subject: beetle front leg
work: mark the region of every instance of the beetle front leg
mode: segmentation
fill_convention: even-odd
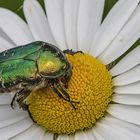
[[[70,102],[73,108],[76,110],[76,109],[71,100],[67,98],[63,97],[65,96],[63,95],[62,94],[55,86],[51,86],[51,88],[55,94],[56,93],[60,98],[62,98],[66,101]]]
[[[17,92],[13,98],[11,103],[11,107],[14,109],[16,106],[16,102],[18,104],[19,108],[22,108],[23,110],[27,110],[27,106],[24,102],[25,99],[27,98],[31,91],[25,88],[22,89],[18,92]]]
[[[79,102],[73,101],[71,100],[69,94],[65,91],[67,90],[64,90],[60,83],[58,82],[60,81],[54,80],[52,81],[54,82],[50,82],[50,86],[54,93],[56,93],[59,97],[64,99],[66,101],[70,102],[70,103],[75,110],[76,110],[75,105],[74,107],[74,103],[78,103]]]
[[[65,101],[65,99],[58,90],[54,85],[54,83],[49,83],[49,85],[53,92],[57,94],[59,97],[64,99]]]
[[[69,50],[68,48],[67,50],[63,50],[64,55],[65,54],[74,55],[78,53],[82,53],[83,55],[83,52],[81,51],[74,51],[71,49]]]
[[[53,140],[57,140],[58,136],[58,134],[54,133],[53,138]]]
[[[70,102],[70,103],[75,110],[77,109],[75,107],[74,104],[79,102],[71,100],[69,95],[65,89],[63,88],[59,82],[59,80],[56,84],[57,88],[60,90],[64,97],[66,101]]]
[[[16,93],[15,94],[11,102],[11,107],[13,110],[16,106],[16,99],[19,94],[23,92],[22,91],[25,89],[22,89]]]

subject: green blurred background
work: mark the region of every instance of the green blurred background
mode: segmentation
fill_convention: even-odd
[[[24,17],[22,9],[22,5],[24,0],[0,0],[0,7],[8,8],[9,9],[15,12],[19,15],[24,19]],[[42,4],[40,5],[44,5],[43,2],[43,0],[37,0]]]

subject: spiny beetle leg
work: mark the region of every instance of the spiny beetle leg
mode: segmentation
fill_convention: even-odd
[[[56,93],[59,97],[64,99],[65,100],[64,98],[58,90],[54,85],[54,83],[50,83],[49,85],[54,93]]]
[[[55,83],[57,87],[61,92],[61,94],[62,94],[64,99],[69,102],[70,102],[73,108],[76,109],[74,105],[74,103],[79,103],[75,101],[73,101],[71,100],[69,95],[65,89],[65,88],[62,87],[58,80],[55,80]]]
[[[26,103],[22,102],[20,105],[20,109],[21,107],[23,111],[29,110],[28,109],[28,105]]]
[[[53,138],[53,140],[57,140],[58,136],[58,134],[54,133]]]
[[[71,103],[72,107],[76,110],[75,106],[74,105],[75,103],[79,103],[79,102],[71,100],[69,95],[66,90],[62,87],[60,83],[58,82],[56,85],[58,89],[60,89],[61,92],[64,96],[66,100],[67,101]]]
[[[60,90],[58,86],[57,88],[56,81],[51,82],[53,81],[51,81],[49,84],[53,92],[57,94],[60,98],[62,98],[66,101],[70,102],[70,103],[75,110],[76,110],[76,109],[73,103],[78,103],[74,101],[72,101],[70,100],[70,96],[68,95],[66,95],[66,96],[64,95],[69,93],[63,93],[61,90],[61,88]],[[67,96],[67,98],[65,97]],[[58,89],[59,89],[59,90],[58,91]],[[60,91],[61,91],[61,92],[60,93]]]
[[[57,88],[61,91],[64,97],[67,101],[70,101],[70,96],[69,95],[63,88],[60,84],[60,83],[57,82],[56,84]]]
[[[24,101],[30,93],[31,91],[25,88],[22,89],[18,92],[17,92],[13,98],[11,104],[11,106],[14,110],[15,106],[13,106],[17,103],[20,109],[21,107],[23,110],[27,110],[27,106],[24,102]]]
[[[14,109],[15,108],[15,104],[17,96],[21,93],[22,93],[24,89],[22,89],[16,93],[15,94],[11,102],[11,108]]]
[[[76,110],[75,106],[72,104],[70,100],[68,100],[63,96],[62,95],[58,89],[54,86],[51,86],[51,88],[55,94],[56,93],[60,98],[62,98],[66,101],[70,102],[73,108]]]
[[[68,48],[67,50],[63,50],[64,55],[65,54],[74,55],[78,53],[82,53],[83,55],[83,52],[81,51],[74,51],[71,49],[69,50]]]
[[[67,101],[70,101],[70,97],[66,90],[63,88],[58,80],[55,80],[56,87],[60,90],[64,97]]]
[[[28,109],[28,105],[26,104],[25,100],[29,95],[31,92],[30,90],[26,89],[17,97],[17,99],[16,100],[19,106],[19,108],[23,108],[21,109],[26,110]]]

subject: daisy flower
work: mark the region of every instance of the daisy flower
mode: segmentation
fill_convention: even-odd
[[[140,140],[140,46],[138,46],[126,55],[115,65],[110,65],[121,56],[139,39],[140,33],[140,11],[139,0],[119,0],[113,7],[103,21],[102,20],[103,11],[105,0],[45,0],[46,15],[40,4],[35,0],[24,0],[23,9],[27,23],[14,13],[4,8],[0,8],[0,51],[36,41],[43,41],[53,44],[62,50],[71,49],[75,51],[83,51],[83,53],[78,53],[72,56],[71,55],[67,55],[69,61],[73,66],[72,74],[67,91],[72,99],[79,102],[75,104],[76,110],[71,107],[69,103],[60,98],[52,92],[49,88],[45,88],[32,92],[28,98],[28,103],[29,107],[28,112],[16,109],[15,110],[11,109],[10,104],[14,94],[10,93],[0,94],[0,140],[57,140],[116,140],[120,139],[133,140]]]

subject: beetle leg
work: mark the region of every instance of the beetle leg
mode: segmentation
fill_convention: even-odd
[[[54,85],[54,83],[49,83],[49,85],[54,93],[56,93],[59,97],[64,99],[65,100],[66,100],[58,90]]]
[[[73,108],[76,110],[76,109],[71,100],[67,99],[63,96],[65,94],[61,95],[63,94],[54,86],[51,86],[51,88],[55,94],[56,93],[60,98],[62,98],[66,101],[70,102]]]
[[[56,84],[56,85],[59,90],[60,88],[60,90],[63,95],[63,99],[64,97],[66,101],[70,102],[73,108],[76,109],[74,105],[74,103],[79,103],[77,101],[73,101],[71,100],[69,95],[65,89],[65,87],[64,89],[58,81]]]
[[[63,94],[64,98],[68,101],[70,101],[70,97],[68,93],[65,91],[59,83],[56,83],[57,88],[60,89],[60,90]]]
[[[53,140],[57,140],[58,136],[58,134],[54,133],[53,138]]]
[[[13,98],[11,103],[11,107],[14,109],[16,105],[16,103],[20,106],[18,107],[24,109],[22,110],[27,110],[27,106],[24,102],[24,101],[30,93],[30,90],[24,88],[22,89],[18,92],[17,92]]]
[[[59,82],[60,81],[54,80],[52,81],[54,82],[50,82],[50,86],[54,92],[55,93],[61,98],[62,98],[67,101],[70,102],[70,103],[74,109],[76,109],[74,105],[74,103],[79,103],[75,101],[73,101],[71,100],[69,95],[66,91],[61,85]]]
[[[83,52],[81,51],[74,51],[71,49],[69,50],[68,48],[67,50],[63,50],[64,55],[65,54],[74,55],[78,53],[82,53],[83,55]]]
[[[17,97],[16,101],[18,104],[20,109],[21,108],[24,110],[28,110],[28,105],[26,103],[25,99],[28,97],[31,92],[30,90],[26,89]]]
[[[18,95],[19,94],[25,89],[22,89],[16,93],[15,94],[11,102],[11,106],[13,110],[14,109],[16,105],[15,106],[16,99]]]

